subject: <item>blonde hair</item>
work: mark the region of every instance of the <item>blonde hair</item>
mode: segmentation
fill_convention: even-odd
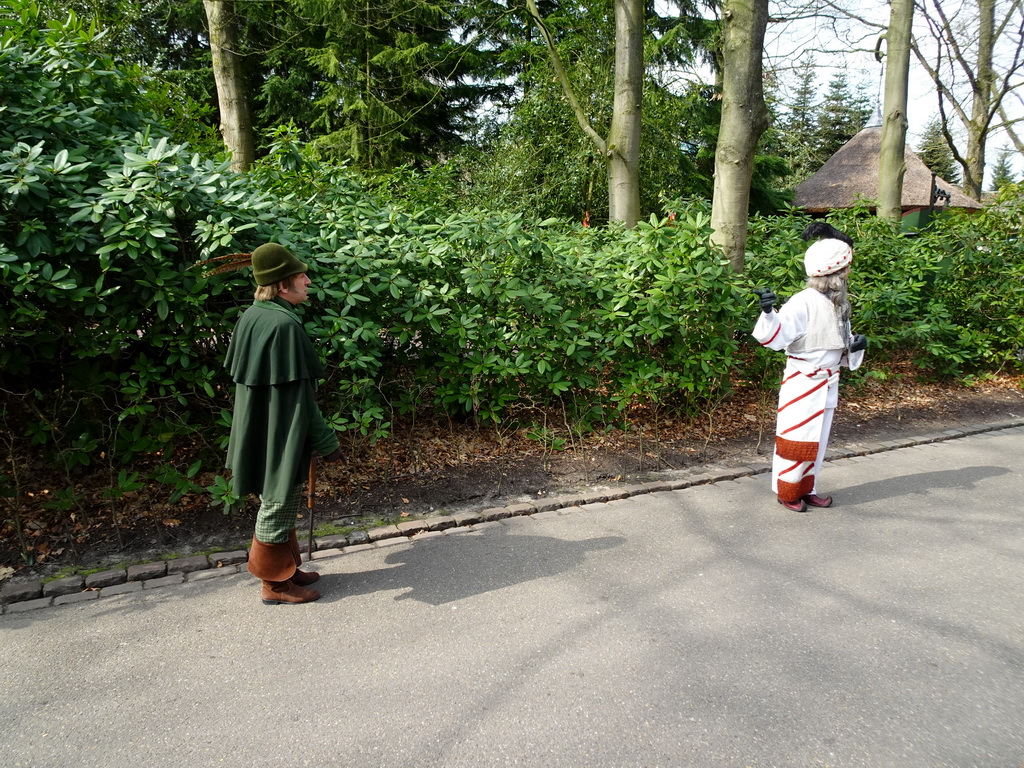
[[[256,301],[270,301],[277,297],[280,291],[284,288],[290,288],[299,275],[297,274],[288,277],[281,281],[276,283],[261,286],[257,286],[254,297]]]
[[[271,301],[276,297],[279,291],[279,284],[269,284],[271,285],[257,286],[254,297],[256,301]]]

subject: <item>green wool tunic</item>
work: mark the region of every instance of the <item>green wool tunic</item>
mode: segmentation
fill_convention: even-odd
[[[323,374],[323,369],[299,318],[288,302],[278,298],[271,301],[257,301],[243,313],[236,326],[227,352],[225,364],[235,384],[235,402],[226,465],[233,473],[233,491],[240,497],[251,493],[261,495],[264,504],[284,504],[307,475],[312,451],[327,456],[339,447],[336,434],[325,422],[315,400],[316,382]]]

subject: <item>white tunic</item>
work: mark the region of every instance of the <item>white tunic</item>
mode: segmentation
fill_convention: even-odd
[[[812,289],[805,289],[795,295],[777,311],[761,314],[752,332],[755,339],[770,349],[789,352],[788,348],[805,338],[809,331],[809,321],[811,317],[817,315],[809,305],[824,298],[821,293]],[[840,367],[847,367],[855,371],[863,361],[864,351],[848,352],[848,347],[852,336],[846,328],[847,337],[845,347],[804,351],[790,355],[790,362],[805,375],[810,375],[816,370],[831,370],[837,373]],[[829,407],[835,408],[834,400]]]
[[[821,304],[828,299],[814,289],[806,289],[792,297],[779,310],[761,314],[752,334],[762,345],[774,350],[786,350],[788,357],[779,397],[776,430],[776,448],[773,460],[773,489],[789,502],[811,493],[817,493],[816,481],[826,450],[834,410],[838,403],[839,367],[858,368],[863,360],[864,351],[849,353],[848,347],[852,339],[848,326],[840,329],[832,307]],[[835,344],[835,348],[820,348],[826,339]]]

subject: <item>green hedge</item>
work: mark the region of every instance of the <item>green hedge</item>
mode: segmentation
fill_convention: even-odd
[[[90,34],[74,26],[37,30],[27,12],[0,40],[0,378],[0,406],[10,443],[30,445],[72,475],[81,466],[110,473],[112,501],[150,479],[164,483],[172,499],[196,490],[203,470],[218,473],[230,415],[230,386],[220,366],[234,320],[251,300],[252,286],[246,273],[205,277],[195,262],[277,240],[313,262],[314,300],[303,311],[329,372],[321,399],[336,428],[373,439],[387,434],[396,419],[430,412],[487,423],[555,409],[583,429],[616,422],[633,405],[653,403],[691,413],[724,394],[736,378],[759,378],[774,365],[746,336],[757,315],[750,288],[760,284],[788,294],[801,288],[804,217],[797,214],[751,221],[749,272],[737,277],[709,246],[709,205],[703,200],[678,201],[671,220],[652,219],[634,228],[585,229],[568,222],[473,210],[450,215],[407,211],[371,195],[346,169],[318,163],[286,131],[278,135],[271,154],[245,175],[232,173],[224,160],[193,155],[166,127],[167,94],[150,91],[144,72],[122,69],[95,51]],[[872,356],[910,349],[928,370],[947,375],[1019,364],[1022,330],[1021,198],[1007,191],[999,204],[974,217],[950,216],[912,240],[859,210],[835,220],[857,240],[854,276],[855,326],[872,339]],[[215,478],[208,490],[218,501],[231,501],[224,478]],[[74,504],[72,491],[55,503]]]
[[[855,247],[850,286],[855,330],[870,337],[869,355],[883,359],[895,353],[911,353],[924,374],[954,376],[985,371],[1020,370],[1024,341],[1024,250],[1020,238],[1024,216],[1024,197],[1020,188],[1011,185],[979,213],[952,210],[938,217],[928,228],[909,236],[900,232],[898,226],[868,214],[864,207],[836,213],[829,220],[854,238]],[[788,295],[801,289],[803,280],[800,233],[808,219],[796,214],[782,218],[753,220],[747,274],[751,284],[765,283]]]
[[[329,354],[346,386],[362,403],[377,398],[404,414],[428,406],[498,422],[510,406],[524,402],[541,407],[574,402],[593,416],[609,418],[640,398],[701,401],[731,369],[736,348],[731,332],[743,314],[730,269],[708,249],[707,213],[701,210],[678,222],[651,221],[632,229],[586,230],[517,216],[470,212],[436,220],[394,214],[360,220],[357,211],[332,209],[337,218],[311,249],[321,254],[317,277],[321,300],[312,332],[333,347]],[[351,227],[358,220],[355,235],[343,240],[335,232]]]
[[[386,433],[394,416],[428,409],[495,423],[514,407],[557,408],[594,423],[613,420],[633,403],[656,400],[690,408],[723,386],[738,346],[731,333],[744,311],[729,268],[709,250],[707,205],[695,203],[675,222],[651,220],[633,230],[587,230],[561,222],[473,211],[447,217],[404,212],[372,198],[346,170],[316,163],[284,132],[268,158],[246,175],[232,174],[224,161],[193,156],[164,129],[140,71],[123,71],[91,49],[89,34],[71,27],[43,30],[22,24],[0,42],[0,96],[8,106],[0,133],[0,353],[6,424],[68,469],[104,462],[129,487],[140,479],[119,470],[158,457],[153,474],[172,485],[175,495],[195,488],[196,465],[179,459],[206,445],[205,466],[216,468],[230,408],[230,389],[220,365],[234,319],[252,298],[247,274],[205,277],[195,262],[276,239],[314,261],[315,300],[305,315],[330,372],[322,398],[337,428],[375,437]]]

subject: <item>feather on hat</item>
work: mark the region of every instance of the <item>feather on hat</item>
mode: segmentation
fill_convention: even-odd
[[[248,267],[252,264],[252,253],[232,253],[199,262],[192,266],[205,268],[204,275],[206,277]]]
[[[210,276],[249,267],[253,267],[253,276],[257,285],[263,286],[279,282],[293,275],[306,272],[309,266],[293,256],[290,251],[276,243],[267,243],[258,247],[251,253],[234,253],[212,258],[193,266],[205,268],[204,276]]]

